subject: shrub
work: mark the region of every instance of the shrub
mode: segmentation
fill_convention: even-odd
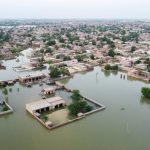
[[[145,87],[144,86],[141,90],[142,93],[145,98],[150,98],[150,88]]]

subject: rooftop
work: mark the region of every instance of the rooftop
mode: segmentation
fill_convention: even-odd
[[[44,76],[44,74],[40,72],[36,73],[34,73],[27,75],[22,75],[18,77],[23,79],[27,78],[32,78],[42,76]]]
[[[49,98],[44,100],[41,100],[33,102],[26,104],[26,106],[27,110],[31,112],[32,113],[34,111],[45,108],[52,106],[55,106],[61,104],[65,104],[65,100],[64,100],[60,97],[56,96],[56,97]]]

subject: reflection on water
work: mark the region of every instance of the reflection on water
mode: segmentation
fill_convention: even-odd
[[[149,131],[150,123],[149,115],[150,111],[149,106],[149,101],[141,98],[141,87],[145,86],[148,87],[150,85],[140,81],[131,80],[120,78],[122,72],[115,73],[107,72],[102,72],[100,67],[96,67],[93,71],[85,73],[86,74],[81,73],[75,74],[74,78],[62,80],[61,82],[65,83],[67,88],[75,89],[79,89],[82,95],[86,96],[95,100],[103,104],[107,107],[104,111],[96,113],[82,120],[52,131],[50,132],[42,126],[32,116],[27,113],[25,109],[25,105],[30,102],[40,100],[42,96],[38,93],[40,93],[43,87],[40,87],[38,84],[33,86],[32,88],[23,87],[17,83],[13,86],[10,93],[8,89],[8,101],[11,106],[15,110],[14,113],[0,118],[0,148],[3,150],[40,150],[44,149],[61,150],[92,150],[90,149],[99,150],[149,150],[150,146],[149,137],[150,139],[150,129]],[[58,94],[63,97],[67,96],[68,99],[70,94],[66,95],[63,91],[58,91],[57,95]],[[0,76],[3,78],[9,74],[1,76],[1,73]],[[8,75],[12,77],[14,75],[13,73]],[[0,89],[0,95],[2,95],[2,89]]]
[[[150,103],[150,99],[146,98],[142,96],[140,100],[142,104],[148,104],[149,106]]]
[[[103,72],[106,77],[109,77],[111,75],[111,71],[104,70]]]

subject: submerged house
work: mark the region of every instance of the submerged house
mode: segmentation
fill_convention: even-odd
[[[46,76],[42,73],[34,73],[36,74],[26,75],[19,76],[19,82],[24,83],[22,84],[29,83],[35,83],[40,81]]]
[[[28,104],[26,104],[26,110],[32,114],[35,115],[33,114],[40,113],[46,111],[48,111],[56,109],[66,105],[65,99],[64,101],[61,97],[56,96],[56,97],[49,98],[45,100],[36,101]]]
[[[42,91],[44,95],[50,95],[55,93],[55,88],[53,87],[47,87],[49,88],[44,88]]]

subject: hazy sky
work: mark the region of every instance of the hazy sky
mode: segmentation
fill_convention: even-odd
[[[127,19],[150,19],[150,0],[0,0],[0,18],[107,18],[105,19],[111,18],[116,19],[120,18]]]

